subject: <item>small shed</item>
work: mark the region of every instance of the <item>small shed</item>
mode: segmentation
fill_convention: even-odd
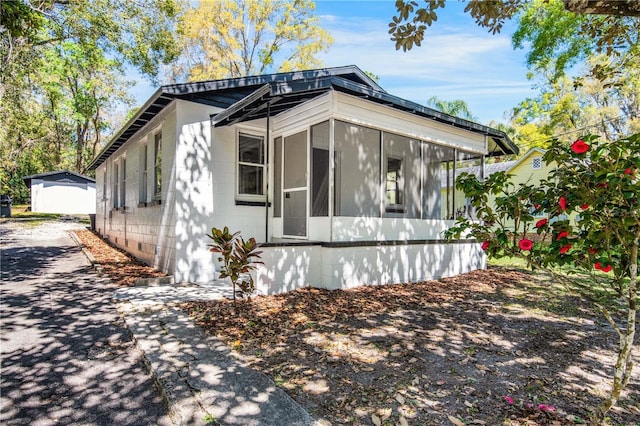
[[[96,184],[94,179],[68,170],[62,170],[22,177],[25,184],[30,188],[31,198],[31,211],[43,213],[74,214],[94,214],[96,203]]]

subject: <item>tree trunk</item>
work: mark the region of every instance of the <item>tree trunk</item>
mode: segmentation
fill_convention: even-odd
[[[626,329],[617,330],[619,335],[619,349],[614,369],[614,378],[609,396],[607,397],[596,411],[591,421],[591,425],[599,425],[603,424],[606,414],[618,401],[622,392],[627,385],[631,377],[633,367],[632,354],[636,328],[637,302],[638,278],[638,253],[639,239],[637,235],[631,248],[630,257],[630,281],[627,296],[627,314]]]

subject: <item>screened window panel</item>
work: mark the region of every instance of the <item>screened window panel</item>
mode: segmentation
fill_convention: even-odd
[[[335,121],[335,128],[336,170],[335,175],[335,207],[337,216],[366,217],[379,217],[382,199],[381,182],[381,174],[380,131],[339,121]]]
[[[274,140],[274,194],[273,198],[274,206],[274,217],[281,217],[282,213],[282,137],[279,137]]]
[[[284,162],[285,166],[283,184],[285,189],[307,187],[306,179],[307,167],[307,132],[303,131],[294,135],[290,136],[284,138]]]
[[[283,215],[283,234],[287,236],[298,236],[302,237],[307,235],[306,225],[307,221],[306,217],[307,213],[306,204],[307,206],[307,193],[306,189],[301,191],[294,191],[285,193]]]
[[[384,164],[386,181],[385,217],[395,217],[420,218],[421,212],[421,158],[421,142],[405,137],[385,132],[383,136],[383,150],[386,160]],[[391,186],[395,186],[395,192],[389,192]],[[391,178],[395,178],[394,184],[389,183]],[[397,173],[389,173],[397,169]]]
[[[442,219],[446,217],[447,207],[447,193],[448,195],[447,182],[453,177],[447,174],[447,164],[453,161],[455,152],[453,148],[445,147],[428,143],[423,143],[423,182],[422,205],[423,211],[421,216],[425,219]]]
[[[329,173],[330,161],[329,144],[330,128],[329,121],[327,121],[311,127],[311,141],[312,145],[311,160],[311,215],[317,217],[324,216],[328,216],[329,208]]]

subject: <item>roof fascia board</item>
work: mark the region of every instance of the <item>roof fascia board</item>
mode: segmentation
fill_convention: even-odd
[[[141,108],[139,108],[135,115],[129,119],[125,125],[121,127],[119,131],[112,137],[110,142],[106,145],[88,166],[87,170],[92,170],[104,161],[103,156],[119,139],[147,110],[158,99],[164,94],[162,87],[155,91],[153,95],[149,98]]]
[[[211,115],[211,123],[214,127],[218,124],[230,118],[235,114],[243,110],[254,102],[260,100],[271,93],[271,88],[270,84],[264,84],[264,85],[249,95],[237,102],[233,104],[223,111],[215,115]]]
[[[516,145],[512,142],[504,132],[467,120],[452,116],[441,112],[384,92],[377,92],[366,87],[338,77],[334,77],[331,82],[336,86],[359,93],[364,94],[372,98],[380,100],[383,104],[416,113],[443,122],[477,133],[490,136],[499,139],[502,148],[504,152],[511,151],[517,154],[519,150]]]

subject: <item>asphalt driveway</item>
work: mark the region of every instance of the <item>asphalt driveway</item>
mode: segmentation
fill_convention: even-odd
[[[58,424],[107,425],[154,425],[171,424],[161,400],[142,364],[140,358],[111,299],[112,291],[108,279],[98,278],[93,272],[86,258],[68,234],[69,229],[83,226],[71,223],[49,222],[36,226],[3,220],[0,224],[1,259],[0,304],[0,424],[7,425],[21,424],[38,425]]]

